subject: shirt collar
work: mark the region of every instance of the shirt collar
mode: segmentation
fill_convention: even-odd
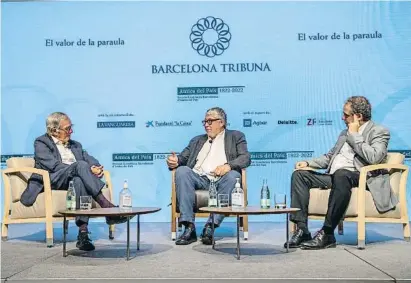
[[[52,137],[51,135],[52,139],[56,145],[62,145],[66,147],[68,147],[69,143],[70,142],[64,143],[53,136]]]

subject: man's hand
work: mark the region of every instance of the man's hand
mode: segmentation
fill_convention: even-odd
[[[307,167],[308,167],[309,163],[308,165],[308,162],[304,161],[300,161],[296,163],[295,168],[296,169],[301,169]]]
[[[178,158],[174,152],[172,152],[172,154],[168,156],[166,160],[167,164],[170,169],[174,169],[178,167]]]
[[[97,166],[93,165],[92,167],[91,165],[91,170],[93,174],[99,178],[103,177],[104,173],[104,169],[103,168],[105,167],[101,166]]]
[[[221,165],[216,167],[216,169],[212,172],[210,173],[212,173],[216,176],[223,176],[228,173],[231,169],[230,165],[226,164],[225,165]]]
[[[349,123],[348,127],[348,131],[351,133],[358,133],[359,131],[360,126],[359,121],[359,119],[357,115],[355,113],[353,116],[353,122]]]

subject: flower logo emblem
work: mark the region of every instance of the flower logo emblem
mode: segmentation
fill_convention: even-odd
[[[193,25],[191,30],[190,37],[192,48],[197,51],[199,55],[206,56],[210,58],[221,55],[229,46],[231,38],[231,34],[228,25],[221,19],[210,16],[208,17],[199,19],[196,24]]]

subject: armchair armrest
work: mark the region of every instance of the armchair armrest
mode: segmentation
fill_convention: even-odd
[[[320,170],[322,169],[317,169],[312,167],[308,167],[307,165],[307,167],[296,169],[293,170],[296,171],[301,170],[314,171]]]
[[[409,170],[408,166],[401,164],[392,164],[384,163],[382,164],[370,165],[362,167],[360,171],[359,183],[358,190],[358,205],[359,217],[364,217],[365,213],[365,199],[366,183],[367,173],[377,170],[386,169],[396,169],[401,170],[401,177],[399,185],[399,199],[401,210],[406,212],[407,209],[406,204],[406,185]]]
[[[105,181],[106,185],[106,189],[107,187],[109,191],[110,201],[113,202],[113,195],[112,186],[111,175],[109,171],[105,170],[104,169],[104,173],[103,177]]]

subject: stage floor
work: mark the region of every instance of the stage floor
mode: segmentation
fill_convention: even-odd
[[[82,252],[75,248],[77,229],[71,221],[68,238],[68,257],[62,258],[62,224],[58,223],[54,225],[55,244],[53,248],[46,248],[44,225],[36,224],[9,225],[9,240],[1,244],[1,275],[2,281],[26,282],[43,280],[70,281],[74,279],[83,279],[89,282],[106,282],[110,279],[123,279],[126,283],[133,279],[179,279],[170,281],[179,282],[183,279],[201,282],[203,278],[213,282],[222,281],[210,279],[249,279],[254,278],[279,280],[289,282],[305,282],[342,280],[351,282],[376,281],[399,282],[403,280],[411,280],[411,244],[402,240],[402,226],[397,224],[367,224],[366,236],[367,240],[366,250],[357,250],[356,245],[356,223],[345,223],[345,235],[337,235],[338,248],[315,251],[308,251],[292,248],[288,254],[282,247],[285,240],[285,223],[262,223],[250,222],[249,241],[241,241],[241,260],[236,259],[235,222],[224,222],[222,227],[216,230],[216,250],[212,250],[211,246],[203,246],[200,241],[188,246],[176,246],[170,237],[170,223],[141,223],[141,250],[136,253],[136,222],[131,222],[131,260],[126,262],[126,224],[116,225],[115,240],[108,240],[108,226],[103,223],[90,223],[91,236],[97,249],[91,252]],[[313,234],[320,228],[322,223],[318,221],[310,221],[310,229]],[[197,226],[197,236],[201,233],[203,223],[199,222]]]

